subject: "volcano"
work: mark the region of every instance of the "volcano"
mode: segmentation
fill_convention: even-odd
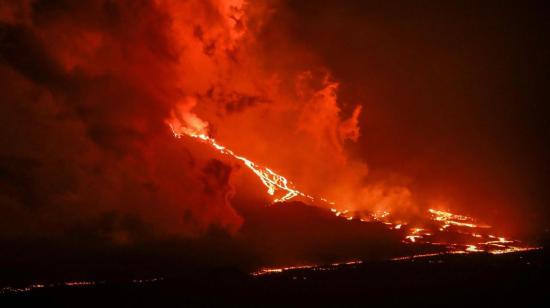
[[[0,0],[0,300],[15,301],[15,305],[92,306],[157,306],[172,301],[190,306],[231,305],[349,305],[434,303],[472,305],[478,297],[504,304],[512,296],[524,304],[546,299],[535,287],[546,285],[548,270],[547,250],[550,228],[550,163],[548,93],[549,11],[537,2],[439,1],[428,2],[331,0],[317,1],[265,0]]]

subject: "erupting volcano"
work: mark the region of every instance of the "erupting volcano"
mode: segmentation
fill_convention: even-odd
[[[152,290],[153,297],[166,290],[181,290],[193,303],[231,296],[256,301],[277,294],[310,294],[304,300],[331,294],[339,298],[387,298],[408,289],[407,297],[419,297],[426,290],[481,290],[484,285],[514,289],[502,275],[536,281],[546,280],[550,217],[548,123],[543,102],[547,102],[547,43],[542,43],[549,19],[537,5],[421,3],[363,1],[221,0],[0,0],[0,248],[0,296],[89,292],[112,292],[120,286],[137,302],[136,289]]]
[[[491,226],[476,223],[474,218],[439,210],[429,209],[423,224],[428,225],[434,230],[412,226],[405,222],[392,222],[390,213],[385,211],[381,216],[376,213],[357,213],[342,209],[330,208],[331,212],[337,217],[341,217],[349,221],[357,219],[363,222],[379,221],[387,225],[389,229],[405,231],[404,243],[422,243],[444,248],[441,252],[399,257],[395,260],[434,256],[442,254],[457,254],[486,252],[492,254],[501,254],[540,249],[540,247],[532,247],[525,245],[518,241],[508,239],[488,233]],[[281,203],[296,197],[301,197],[314,204],[323,204],[333,206],[337,204],[322,197],[316,198],[296,189],[291,181],[268,168],[260,165],[242,156],[236,154],[231,150],[220,144],[205,132],[195,128],[185,126],[174,116],[168,123],[174,136],[178,138],[185,136],[197,139],[210,145],[213,149],[240,161],[256,175],[267,189],[267,193],[273,197],[273,203]],[[278,268],[267,268],[252,274],[257,275],[282,272],[288,270],[311,268],[316,266],[306,265],[308,266],[294,266]],[[461,239],[455,242],[445,241],[447,231],[461,235]],[[342,263],[356,265],[356,261]],[[341,265],[337,263],[332,266]],[[279,197],[275,195],[283,195]]]

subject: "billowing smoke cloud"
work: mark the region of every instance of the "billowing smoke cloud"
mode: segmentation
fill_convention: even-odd
[[[142,1],[24,1],[1,3],[2,24],[0,29],[1,51],[0,77],[2,81],[0,173],[2,218],[1,234],[6,237],[29,234],[56,235],[77,227],[104,221],[105,236],[117,241],[129,241],[142,230],[155,233],[192,235],[216,224],[234,233],[243,221],[230,206],[229,201],[233,189],[230,183],[231,167],[212,157],[189,152],[187,145],[173,139],[164,121],[178,104],[187,101],[214,72],[200,72],[208,66],[203,62],[188,66],[199,53],[212,54],[212,50],[195,49],[207,39],[212,40],[225,34],[238,36],[238,31],[226,24],[231,12],[222,10],[228,8],[216,2],[187,1],[182,8],[173,8],[170,3]],[[188,23],[195,29],[189,35],[176,27]],[[186,16],[170,15],[177,11]]]
[[[270,17],[276,7],[273,3],[217,0],[159,1],[59,1],[3,2],[0,8],[0,76],[3,101],[1,105],[0,178],[1,234],[6,237],[31,234],[61,234],[75,228],[96,228],[105,237],[116,242],[127,242],[147,234],[176,235],[197,235],[215,226],[236,234],[244,220],[231,205],[233,194],[254,194],[263,188],[259,182],[235,187],[234,178],[243,174],[235,161],[219,155],[193,140],[174,139],[167,124],[213,137],[233,150],[288,177],[301,190],[313,195],[326,197],[352,209],[386,210],[411,207],[411,193],[406,187],[388,182],[366,183],[368,168],[364,161],[348,157],[346,146],[359,138],[360,102],[342,102],[338,100],[338,83],[315,57],[298,45],[282,38],[284,33]]]

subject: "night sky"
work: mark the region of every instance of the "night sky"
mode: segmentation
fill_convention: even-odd
[[[548,100],[549,54],[547,10],[541,1],[526,1],[521,4],[511,1],[327,1],[305,2],[287,1],[291,11],[284,15],[283,21],[289,25],[288,33],[314,51],[342,83],[342,101],[351,103],[360,101],[364,108],[361,119],[361,141],[354,148],[354,155],[366,158],[373,174],[399,173],[420,194],[440,194],[442,198],[451,198],[457,207],[491,220],[501,220],[520,228],[549,226],[549,196],[546,187],[550,177],[549,152],[550,130]]]

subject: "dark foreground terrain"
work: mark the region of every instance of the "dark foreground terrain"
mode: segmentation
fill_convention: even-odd
[[[408,305],[419,304],[423,306],[476,306],[481,303],[493,307],[498,304],[525,306],[547,306],[550,300],[548,249],[536,251],[497,256],[484,254],[470,255],[451,255],[395,261],[367,262],[356,265],[345,265],[323,270],[319,268],[293,270],[258,276],[227,269],[220,269],[208,273],[177,275],[152,281],[114,282],[98,282],[94,285],[84,286],[61,286],[40,288],[18,293],[6,292],[0,295],[1,307],[43,306],[68,307],[93,307],[226,306],[350,306],[393,305],[397,304]]]

